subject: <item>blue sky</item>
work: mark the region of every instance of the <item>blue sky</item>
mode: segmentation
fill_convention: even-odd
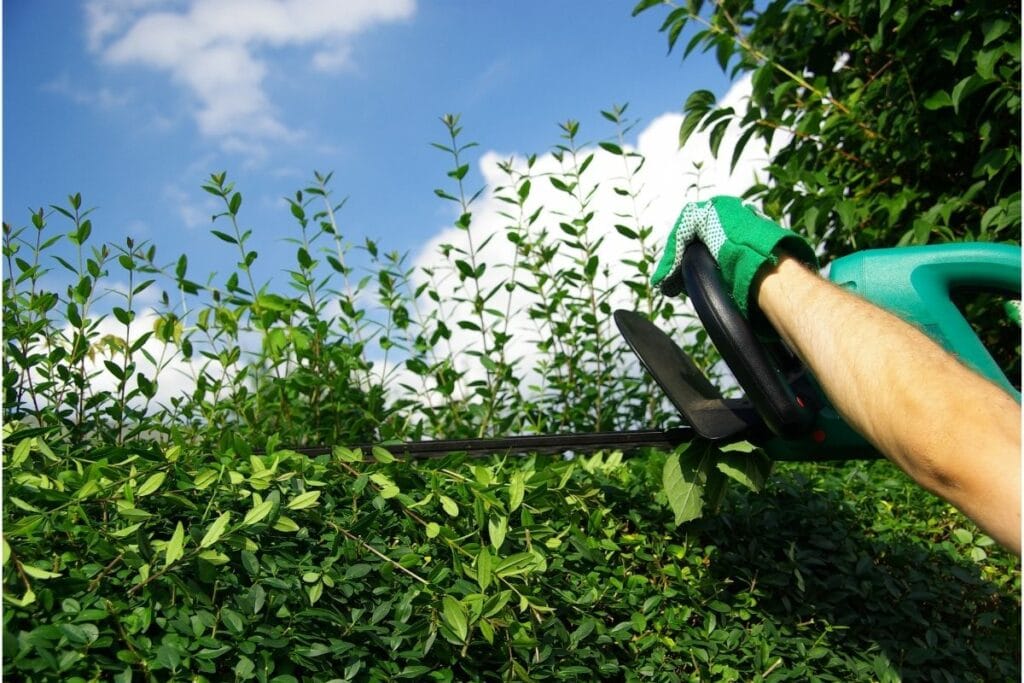
[[[451,209],[432,192],[445,183],[450,161],[428,143],[445,139],[438,117],[447,112],[461,113],[467,139],[481,143],[472,153],[474,186],[485,183],[476,162],[492,150],[503,156],[545,152],[558,142],[558,122],[580,119],[584,139],[595,141],[613,132],[598,111],[627,101],[638,132],[662,114],[679,111],[688,93],[700,87],[724,94],[729,84],[711,58],[695,54],[683,64],[657,30],[665,12],[656,10],[631,19],[632,3],[587,0],[496,2],[389,0],[350,1],[332,0],[34,0],[5,2],[3,8],[3,219],[17,226],[28,224],[28,209],[64,202],[68,193],[81,192],[86,205],[98,208],[92,216],[96,240],[122,242],[125,236],[153,241],[166,263],[187,252],[194,280],[232,269],[237,254],[208,235],[210,216],[219,207],[199,188],[210,172],[226,170],[243,194],[242,224],[253,231],[261,273],[278,272],[293,260],[281,241],[294,227],[283,197],[308,184],[314,169],[333,172],[336,197],[351,197],[340,217],[348,240],[378,239],[385,248],[416,253],[451,221]]]

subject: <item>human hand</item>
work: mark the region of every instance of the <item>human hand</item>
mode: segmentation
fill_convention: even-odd
[[[719,264],[724,280],[740,310],[746,317],[750,298],[750,289],[763,266],[778,264],[779,252],[788,253],[817,269],[817,259],[809,243],[796,233],[782,228],[751,206],[732,196],[717,196],[708,201],[687,203],[683,208],[669,236],[664,252],[651,282],[669,297],[683,292],[683,280],[680,266],[684,250],[689,243],[695,240],[702,241]]]

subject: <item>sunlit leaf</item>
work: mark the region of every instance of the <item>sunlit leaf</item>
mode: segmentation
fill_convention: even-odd
[[[61,573],[42,569],[28,564],[22,564],[21,568],[24,573],[29,576],[38,579],[48,579],[60,577]]]
[[[272,510],[274,506],[273,501],[268,500],[254,506],[246,515],[242,522],[242,526],[250,526],[256,524],[265,518]]]
[[[158,490],[165,480],[167,475],[166,472],[161,471],[153,474],[141,485],[138,488],[135,492],[135,495],[139,497],[143,497],[151,494]]]
[[[509,511],[511,512],[516,510],[522,502],[525,488],[525,474],[521,471],[517,470],[512,474],[509,485]]]
[[[213,522],[200,542],[199,547],[206,548],[215,544],[221,537],[230,521],[231,516],[231,512],[224,512]]]
[[[316,506],[321,494],[319,490],[305,492],[292,499],[285,507],[290,510],[301,510]]]
[[[439,498],[443,509],[450,517],[457,517],[459,514],[459,508],[455,501],[449,497],[442,494]]]
[[[183,556],[184,552],[184,528],[181,522],[178,522],[170,540],[165,547],[165,565],[171,565]]]

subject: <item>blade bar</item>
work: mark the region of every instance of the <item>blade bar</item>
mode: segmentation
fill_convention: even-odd
[[[436,458],[455,453],[465,453],[473,457],[514,453],[560,454],[568,452],[583,453],[609,449],[633,450],[645,447],[673,448],[698,437],[691,427],[676,427],[666,430],[646,430],[547,435],[534,435],[473,439],[451,439],[377,444],[399,458],[414,459]],[[298,453],[312,456],[328,454],[333,450],[328,447],[291,448]],[[369,451],[373,445],[361,445],[363,451]]]

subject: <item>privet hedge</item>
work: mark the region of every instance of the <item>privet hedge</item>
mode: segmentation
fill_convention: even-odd
[[[302,680],[1012,680],[1020,677],[1020,565],[947,505],[920,490],[885,462],[778,466],[758,495],[743,486],[722,492],[713,515],[679,505],[679,490],[662,486],[665,471],[692,482],[694,453],[608,453],[572,458],[454,456],[418,463],[396,461],[385,449],[352,449],[369,440],[624,428],[674,419],[620,345],[608,319],[616,296],[694,339],[688,350],[709,373],[717,360],[690,316],[649,289],[655,229],[634,212],[606,218],[633,249],[613,264],[602,261],[591,177],[596,155],[620,156],[625,175],[605,189],[635,201],[642,159],[624,144],[625,107],[602,112],[617,132],[596,147],[580,143],[578,122],[564,122],[555,152],[560,172],[538,171],[535,158],[501,164],[506,182],[492,190],[506,208],[502,232],[442,246],[437,266],[421,274],[370,239],[360,246],[368,267],[355,269],[326,173],[288,198],[296,224],[295,263],[276,288],[261,270],[243,221],[242,196],[222,173],[212,174],[203,189],[224,201],[212,237],[238,251],[237,267],[222,282],[193,277],[185,255],[164,264],[150,243],[94,244],[91,214],[80,195],[4,226],[3,675],[25,681]],[[448,185],[435,193],[456,208],[456,229],[471,234],[476,201],[458,117],[445,117]],[[836,223],[838,240],[868,215],[822,214],[770,193],[765,196],[808,232]],[[529,359],[515,354],[507,313],[527,296],[534,335]],[[969,95],[1004,91],[990,80],[931,99],[925,110],[966,112]],[[983,228],[1002,238],[1019,232],[1004,210],[1013,196],[994,197]],[[173,370],[190,373],[187,393],[163,401],[158,392]],[[977,67],[1001,79],[1020,54],[1005,50]],[[539,183],[554,188],[572,208],[535,206]],[[324,443],[336,446],[331,454],[309,459],[287,447]],[[494,262],[495,238],[514,245],[514,263]],[[979,35],[984,46],[1013,35],[991,24]],[[692,106],[687,126],[715,123]],[[440,299],[445,279],[459,283],[452,301]],[[720,20],[699,41],[730,35]],[[675,37],[685,23],[677,12],[666,25]],[[455,349],[453,338],[475,333],[476,342]],[[155,311],[139,302],[158,291]],[[460,354],[483,369],[469,374]]]

